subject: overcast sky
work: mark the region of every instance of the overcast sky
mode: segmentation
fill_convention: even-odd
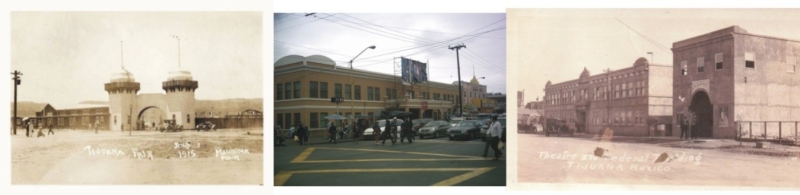
[[[459,51],[462,80],[468,81],[474,76],[486,78],[478,81],[487,86],[487,91],[506,93],[506,32],[504,28],[506,23],[504,13],[492,14],[487,13],[471,14],[365,14],[343,13],[317,13],[307,17],[305,13],[278,13],[274,15],[275,43],[274,62],[287,55],[298,55],[302,56],[323,55],[333,59],[339,66],[346,67],[349,61],[365,48],[375,44],[376,49],[366,51],[354,61],[353,68],[393,74],[393,58],[402,56],[423,62],[430,62],[429,80],[444,83],[451,83],[457,80],[456,52],[447,48],[462,43],[467,47]]]
[[[548,80],[556,83],[578,78],[585,66],[592,75],[601,74],[603,69],[609,68],[615,70],[630,67],[638,57],[652,58],[646,52],[654,52],[654,63],[672,66],[672,43],[735,25],[745,29],[750,33],[800,40],[800,9],[730,9],[726,10],[718,9],[555,9],[509,9],[509,68],[514,70],[516,83],[513,87],[520,91],[525,90],[525,102],[535,101],[537,96],[541,100],[544,94],[543,89]],[[512,47],[518,48],[518,53],[514,54]]]
[[[181,38],[181,68],[191,71],[193,78],[200,83],[195,95],[196,99],[262,98],[262,18],[260,12],[14,12],[11,18],[11,69],[23,72],[18,100],[51,103],[58,109],[75,105],[84,100],[108,101],[108,95],[103,86],[109,82],[112,74],[121,70],[120,41],[124,41],[124,64],[141,86],[139,93],[164,93],[161,82],[167,79],[169,70],[178,69],[178,41],[170,36],[177,35]]]

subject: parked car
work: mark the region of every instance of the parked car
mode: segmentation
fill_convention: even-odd
[[[428,123],[424,126],[419,129],[417,133],[420,139],[422,139],[426,136],[433,136],[433,138],[437,138],[441,135],[447,136],[448,130],[452,127],[449,122],[442,120],[438,120],[440,121],[433,121]]]
[[[492,115],[492,114],[485,113],[481,113],[481,114],[476,115],[475,120],[481,120],[481,121],[486,119],[490,119]]]
[[[423,127],[430,122],[431,122],[435,121],[431,118],[417,118],[419,119],[415,119],[411,120],[411,123],[415,126],[413,127],[414,131],[417,131],[418,129]]]
[[[448,129],[449,140],[453,140],[457,138],[468,138],[470,141],[478,137],[482,136],[480,132],[481,122],[476,120],[466,120],[458,123],[456,126]]]
[[[482,136],[483,134],[482,140],[485,141],[486,139],[486,135],[488,131],[489,125],[491,121],[491,119],[484,119],[486,120],[481,120],[481,129],[480,131]]]
[[[374,140],[374,131],[372,127],[371,128],[372,124],[370,124],[370,127],[364,130],[363,134],[362,135],[363,138],[368,140],[372,139]],[[385,132],[386,121],[387,120],[383,119],[378,120],[378,121],[381,131],[381,133]],[[396,126],[397,124],[396,128],[399,130],[400,129],[402,124],[404,121],[401,119],[397,119]],[[398,130],[398,137],[400,132]],[[389,121],[391,122],[391,118]]]
[[[455,118],[451,118],[450,121],[451,126],[454,127],[459,123],[466,120],[466,118],[462,117],[457,117]]]

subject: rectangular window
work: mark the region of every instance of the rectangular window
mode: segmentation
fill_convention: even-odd
[[[300,124],[301,122],[301,117],[300,113],[294,113],[294,123],[292,124]]]
[[[682,67],[681,72],[682,70],[681,75],[685,75],[684,76],[688,74],[687,68],[688,64],[687,61],[682,61],[681,64],[681,69]]]
[[[276,96],[277,100],[282,100],[283,98],[283,84],[277,84],[276,91],[277,91],[277,95]]]
[[[352,100],[352,90],[351,92],[352,88],[351,85],[345,85],[344,98],[344,99],[348,100]]]
[[[357,100],[361,100],[361,86],[357,85],[355,85],[354,88],[354,99]]]
[[[284,125],[285,130],[286,129],[289,129],[294,125],[296,124],[293,124],[291,119],[292,117],[291,113],[285,113],[284,122],[285,127]]]
[[[314,81],[310,81],[309,85],[310,91],[310,98],[319,98],[318,89],[318,82]]]
[[[297,82],[294,82],[294,98],[296,99],[301,98],[301,84],[298,80]]]
[[[755,67],[755,55],[752,53],[745,53],[745,67],[750,69],[754,69]]]
[[[373,88],[372,87],[368,87],[367,90],[367,100],[374,100]]]
[[[334,97],[342,97],[342,84],[336,83],[335,86],[335,90]]]
[[[317,119],[319,118],[319,114],[315,112],[311,112],[313,113],[310,113],[310,123],[309,127],[312,128],[317,128],[319,126],[319,122],[321,122]]]
[[[319,120],[318,125],[311,128],[326,128],[326,124],[327,120],[325,117],[329,116],[327,112],[322,112],[321,114],[320,112],[319,118],[316,120]]]
[[[190,116],[188,113],[186,117],[187,117],[186,121],[187,119],[187,123],[191,123],[190,120]]]
[[[787,57],[787,72],[792,73],[794,73],[796,71],[797,61],[797,57]]]
[[[281,129],[288,129],[287,126],[284,125],[283,116],[283,114],[276,114],[276,121],[277,125],[281,127]]]
[[[319,98],[326,99],[328,99],[329,98],[328,93],[328,83],[326,82],[320,82],[319,89],[320,87],[320,94]]]
[[[387,88],[386,90],[386,94],[388,99],[393,99],[391,93],[392,95],[391,91],[392,90]]]
[[[292,88],[292,84],[290,83],[285,83],[284,86],[285,91],[284,96],[285,94],[284,99],[291,99],[292,91],[291,92]]]
[[[698,73],[704,72],[704,57],[701,57],[697,58],[697,67]]]
[[[723,55],[722,53],[719,53],[715,54],[715,66],[717,70],[722,69],[723,69]]]
[[[380,101],[381,97],[380,93],[380,89],[376,87],[375,89],[374,87],[374,94],[375,92],[374,99],[376,101]]]

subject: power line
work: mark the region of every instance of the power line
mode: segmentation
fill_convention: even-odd
[[[435,40],[431,40],[423,37],[412,35],[398,31],[395,31],[379,25],[372,23],[363,20],[346,14],[341,14],[348,17],[353,18],[357,20],[365,22],[374,26],[376,26],[389,30],[389,32],[396,32],[401,34],[406,35],[413,38],[427,40],[425,41],[432,42],[436,42]]]
[[[273,24],[273,26],[277,26],[284,23],[294,20],[301,18],[304,18],[301,16],[295,16],[297,17],[287,20],[285,20],[279,23]],[[282,19],[284,19],[290,15],[288,15],[281,18]],[[275,19],[275,21],[279,20],[279,19]]]
[[[649,42],[653,44],[664,51],[671,52],[668,48],[662,45],[646,36],[632,28],[620,20],[616,18],[615,18],[616,20],[625,26],[629,29],[636,33],[642,37]]]
[[[331,15],[321,18],[304,23],[289,27],[279,30],[275,30],[275,33],[289,29],[299,26],[314,22],[319,20],[327,18],[328,17],[330,17],[337,14],[332,14],[334,15]]]
[[[455,41],[461,38],[467,37],[468,38],[461,41],[466,41],[472,39],[476,36],[484,34],[498,30],[505,29],[505,27],[501,27],[499,28],[490,30],[483,32],[470,35],[466,35],[455,39],[441,42],[417,47],[404,50],[401,51],[404,51],[414,49],[421,47],[428,47],[428,49],[426,49],[413,53],[405,55],[401,55],[407,57],[422,53],[427,51],[431,51],[437,49],[439,49],[439,47]],[[357,67],[365,67],[393,61],[395,59],[390,59],[388,60],[371,64],[359,66]],[[380,54],[382,55],[393,54],[398,52],[390,52],[392,53]]]
[[[278,40],[273,40],[276,42],[297,47],[299,47],[316,51],[320,51],[321,52],[333,54],[346,57],[350,57],[349,56],[342,54],[326,51],[321,50],[312,48],[299,45],[286,42]]]
[[[471,51],[472,50],[467,49],[466,51],[469,53],[471,54],[469,55],[475,56],[483,60],[483,61],[488,63],[489,64],[494,66],[494,67],[499,69],[500,70],[505,71],[505,68],[503,66],[499,66],[490,62],[476,53]]]
[[[387,35],[381,33],[385,33],[386,32],[379,33],[377,33],[382,31],[380,31],[370,27],[364,26],[366,28],[374,30],[379,32],[375,32],[355,27],[328,19],[324,19],[326,20],[333,23],[345,26],[351,28],[369,33],[370,33],[388,38],[406,42],[413,43],[417,43],[417,40],[412,39],[404,37],[401,37],[397,35],[391,34]],[[344,21],[352,23],[352,22],[344,20]],[[332,16],[334,15],[330,15],[328,17]]]

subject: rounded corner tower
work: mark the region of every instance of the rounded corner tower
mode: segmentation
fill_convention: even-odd
[[[129,129],[131,127],[125,127],[124,124],[130,124],[132,112],[128,110],[131,110],[136,107],[136,98],[137,94],[140,89],[140,84],[136,82],[133,76],[129,71],[122,69],[122,70],[112,74],[111,78],[109,83],[105,83],[105,89],[109,95],[109,111],[111,116],[109,120],[110,130],[115,131],[121,131],[125,129]]]
[[[177,125],[183,125],[184,129],[189,128],[195,128],[195,91],[198,87],[198,82],[194,80],[191,74],[188,70],[178,69],[169,72],[168,80],[162,83],[162,89],[164,89],[166,93],[167,111],[167,118],[174,120]]]

